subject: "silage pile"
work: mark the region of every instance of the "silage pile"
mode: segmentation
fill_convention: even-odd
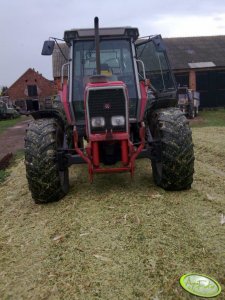
[[[5,183],[0,186],[0,247],[1,251],[0,264],[0,289],[2,298],[33,299],[166,299],[194,299],[182,290],[179,285],[179,277],[186,272],[197,272],[209,274],[220,282],[224,290],[225,253],[224,248],[225,242],[224,227],[221,223],[221,215],[225,213],[224,140],[225,132],[224,128],[195,128],[193,132],[196,154],[196,166],[195,181],[192,190],[180,192],[167,192],[155,186],[152,179],[150,164],[148,160],[137,161],[136,175],[132,181],[128,174],[117,174],[96,176],[92,185],[88,182],[88,173],[85,165],[72,167],[70,171],[71,188],[69,194],[59,202],[46,205],[34,205],[27,186],[23,159],[10,169],[11,174]]]

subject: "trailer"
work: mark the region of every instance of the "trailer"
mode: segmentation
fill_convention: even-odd
[[[200,93],[191,89],[190,89],[187,87],[179,87],[178,90],[178,106],[183,113],[187,116],[187,118],[193,119],[194,118],[198,115],[200,103]]]

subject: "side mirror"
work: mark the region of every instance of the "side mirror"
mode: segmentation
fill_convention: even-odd
[[[164,52],[166,49],[165,45],[162,39],[161,35],[158,35],[154,37],[153,36],[152,40],[157,50],[157,51]]]
[[[48,40],[44,42],[41,54],[44,55],[52,55],[54,49],[55,43],[55,41]]]

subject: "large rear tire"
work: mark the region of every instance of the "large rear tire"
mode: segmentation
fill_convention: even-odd
[[[150,115],[148,119],[149,127],[153,138],[159,140],[161,145],[159,154],[160,160],[151,160],[154,180],[157,185],[167,190],[181,190],[190,188],[193,181],[194,165],[194,155],[192,139],[192,134],[187,119],[178,108],[168,108],[157,110]]]
[[[68,168],[66,167],[62,170],[60,170],[56,158],[57,149],[63,146],[64,133],[62,127],[56,119],[52,118],[48,119],[39,119],[31,122],[25,136],[25,152],[26,174],[30,191],[35,202],[36,203],[45,203],[57,201],[67,194],[69,187],[69,183]]]

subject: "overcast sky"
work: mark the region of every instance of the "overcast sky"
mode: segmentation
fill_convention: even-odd
[[[104,27],[117,26],[131,26],[138,27],[141,36],[156,34],[161,33],[163,37],[225,35],[225,0],[143,0],[141,1],[133,0],[41,0],[0,0],[0,86],[5,85],[9,87],[16,80],[29,68],[33,68],[43,74],[47,79],[52,79],[52,74],[51,57],[41,56],[42,42],[50,36],[62,38],[65,29],[78,28],[93,27],[93,20],[96,15],[100,20],[100,26]]]

